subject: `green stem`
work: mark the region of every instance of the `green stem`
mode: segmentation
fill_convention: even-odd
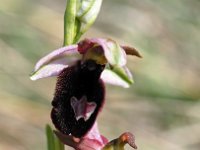
[[[76,14],[76,8],[77,0],[67,0],[67,4],[64,17],[64,44],[63,44],[64,46],[69,45],[74,43],[74,38],[76,34],[75,32],[75,28]]]

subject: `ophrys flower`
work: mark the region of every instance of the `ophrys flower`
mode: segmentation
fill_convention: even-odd
[[[32,80],[36,80],[41,78],[53,76],[58,76],[55,93],[52,103],[53,107],[51,115],[53,123],[57,129],[66,135],[71,135],[75,137],[82,137],[86,135],[88,131],[92,128],[98,114],[102,107],[104,103],[104,97],[105,93],[103,81],[111,84],[118,85],[125,87],[129,87],[129,85],[133,83],[132,75],[126,66],[127,60],[127,54],[134,55],[141,57],[139,53],[133,48],[125,46],[121,46],[116,42],[112,40],[108,39],[94,39],[86,39],[80,42],[76,45],[72,45],[60,48],[52,52],[43,58],[36,64],[34,72],[31,77]]]

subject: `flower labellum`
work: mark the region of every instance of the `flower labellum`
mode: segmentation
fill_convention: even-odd
[[[58,130],[65,134],[71,134],[76,137],[81,137],[85,135],[90,129],[93,125],[96,119],[98,113],[102,106],[104,102],[104,96],[105,94],[103,82],[101,81],[100,76],[104,68],[104,66],[97,64],[92,60],[88,60],[84,62],[79,61],[72,66],[65,69],[59,74],[54,98],[52,102],[53,107],[51,115],[54,124]]]

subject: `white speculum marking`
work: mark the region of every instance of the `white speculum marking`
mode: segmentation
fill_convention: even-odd
[[[96,103],[94,102],[89,102],[88,103],[87,98],[86,96],[82,96],[80,100],[79,100],[75,97],[74,96],[70,99],[71,105],[75,114],[76,119],[77,121],[82,118],[85,120],[83,121],[87,121],[91,116],[95,110],[96,108]]]

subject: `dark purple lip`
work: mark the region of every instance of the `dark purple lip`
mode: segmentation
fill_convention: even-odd
[[[53,110],[52,108],[51,117],[54,124],[57,129],[64,134],[68,135],[70,134],[76,137],[82,137],[90,130],[93,125],[95,121],[99,111],[104,103],[105,90],[104,85],[100,78],[101,73],[105,67],[95,63],[93,60],[89,60],[83,63],[79,61],[74,65],[63,70],[58,77],[54,98],[52,102]],[[88,104],[96,104],[95,110],[86,119],[82,118],[77,119],[76,115],[72,107],[71,102],[72,97],[80,101],[82,97],[86,97]]]

